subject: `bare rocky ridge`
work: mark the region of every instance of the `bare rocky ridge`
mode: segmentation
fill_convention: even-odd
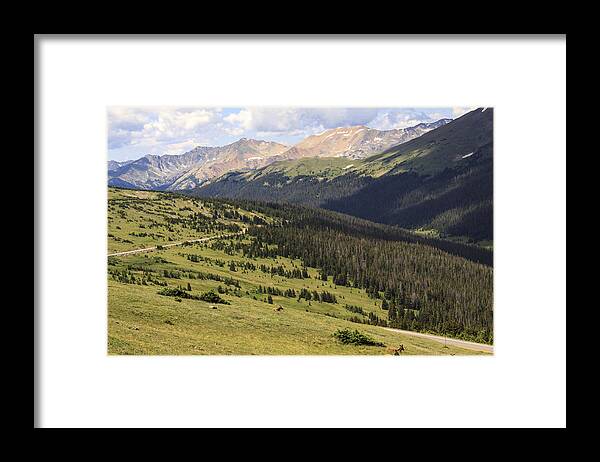
[[[413,127],[383,131],[360,126],[334,128],[317,135],[310,136],[292,147],[280,143],[243,138],[226,146],[218,147],[205,147],[199,146],[190,151],[180,155],[148,155],[136,160],[122,162],[108,161],[108,185],[142,189],[165,190],[185,190],[195,188],[232,171],[258,169],[277,161],[313,157],[346,157],[352,159],[360,159],[413,139],[451,121],[451,119],[442,119],[432,123],[422,123]]]
[[[441,119],[432,123],[422,123],[415,126],[402,129],[385,130],[383,131],[361,126],[343,127],[327,130],[317,135],[311,135],[281,155],[279,160],[287,160],[305,157],[346,157],[354,159],[360,159],[385,150],[393,146],[406,142],[443,125],[451,121],[451,119]]]
[[[108,166],[109,186],[117,186],[144,189],[166,190],[189,189],[201,184],[208,179],[219,176],[226,171],[251,167],[256,168],[269,164],[268,159],[287,150],[288,146],[273,142],[242,139],[234,143],[220,147],[197,147],[190,151],[180,155],[148,155],[136,160],[123,163],[110,161]]]
[[[173,190],[184,189],[191,189],[209,180],[220,176],[228,171],[240,169],[254,169],[269,165],[274,157],[288,149],[288,146],[279,143],[246,139],[242,138],[241,140],[226,146],[220,148],[219,152],[202,164],[189,170],[178,178],[169,189]]]

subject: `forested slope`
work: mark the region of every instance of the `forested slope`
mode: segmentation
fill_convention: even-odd
[[[211,183],[194,191],[194,195],[202,197],[225,197],[275,201],[321,207],[379,222],[396,225],[406,228],[428,230],[439,236],[461,237],[470,242],[492,241],[493,235],[493,110],[480,108],[406,143],[365,159],[347,162],[336,158],[319,158],[296,161],[279,162],[253,172],[238,172],[230,173]]]
[[[326,280],[329,275],[335,284],[365,289],[372,298],[383,300],[383,306],[388,309],[388,322],[390,326],[413,330],[424,330],[488,342],[492,341],[493,268],[449,253],[431,245],[402,238],[383,227],[370,228],[362,223],[344,222],[343,218],[308,210],[304,213],[298,213],[299,208],[287,212],[288,219],[269,226],[251,226],[248,233],[255,238],[258,244],[277,245],[277,254],[290,258],[299,258],[308,266],[319,268],[321,277]]]

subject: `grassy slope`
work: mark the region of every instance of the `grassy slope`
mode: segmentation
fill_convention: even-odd
[[[159,195],[155,192],[147,191],[139,191],[109,188],[108,225],[108,253],[139,249],[164,244],[220,234],[216,232],[210,232],[199,236],[194,230],[180,226],[173,226],[171,231],[168,227],[167,218],[188,217],[194,213],[201,213],[209,217],[213,210],[199,201],[192,201],[179,196],[166,193]],[[219,223],[234,223],[243,226],[241,222],[233,220],[217,219]],[[144,234],[149,236],[134,236],[130,233]],[[154,220],[160,226],[151,227]],[[248,216],[255,215],[250,212],[243,212]],[[143,199],[145,203],[139,203],[139,199]],[[180,210],[187,207],[192,210]]]
[[[451,122],[410,141],[391,148],[381,153],[366,158],[362,168],[365,173],[373,171],[378,174],[391,172],[396,173],[411,171],[426,175],[432,175],[440,172],[446,168],[451,168],[464,162],[463,156],[470,154],[493,141],[493,108],[485,111],[481,108],[470,112]]]
[[[109,276],[108,337],[108,352],[112,354],[387,354],[387,349],[382,347],[342,345],[331,336],[339,328],[357,329],[394,348],[403,343],[407,355],[422,354],[478,354],[473,351],[456,347],[445,347],[438,342],[387,331],[379,327],[353,323],[344,319],[355,315],[344,308],[345,304],[357,305],[386,319],[386,311],[382,310],[378,301],[368,298],[364,291],[353,288],[332,286],[331,278],[327,283],[316,279],[317,269],[309,268],[310,279],[289,279],[256,271],[239,270],[232,273],[228,268],[228,261],[250,261],[255,265],[284,266],[288,269],[301,266],[301,262],[282,258],[270,259],[246,259],[239,255],[228,255],[222,251],[210,249],[211,243],[200,243],[189,246],[169,248],[161,251],[111,258],[109,269],[124,269],[129,265],[144,266],[157,271],[152,273],[172,287],[191,285],[193,295],[225,285],[215,280],[193,279],[172,279],[160,277],[162,270],[197,271],[232,277],[241,283],[241,297],[234,295],[221,295],[232,305],[218,305],[217,309],[208,308],[211,304],[201,301],[184,299],[179,302],[174,298],[157,295],[160,286],[119,283]],[[212,205],[191,199],[175,198],[159,193],[109,189],[109,199],[140,197],[147,200],[125,210],[114,206],[109,212],[109,232],[141,232],[146,229],[138,226],[156,218],[156,210],[173,215],[192,212],[178,210],[185,207],[209,212]],[[267,296],[257,293],[258,285],[299,290],[303,287],[333,292],[339,300],[337,304],[301,301],[294,298],[273,296],[274,305],[261,301]],[[174,225],[172,232],[160,231],[174,240],[204,237]],[[189,261],[184,254],[197,254],[208,260],[198,262]],[[129,247],[153,245],[158,243],[143,241]],[[279,304],[284,308],[281,312],[274,311]],[[166,262],[157,261],[154,256],[161,256]],[[143,274],[139,271],[132,271],[138,278]],[[126,215],[117,220],[120,211]],[[217,260],[226,263],[220,267]]]
[[[255,172],[249,174],[249,178],[259,178],[270,173],[280,173],[290,178],[301,176],[312,176],[324,178],[331,178],[345,173],[361,163],[361,162],[346,158],[328,157],[314,157],[312,158],[303,158],[295,160],[283,161],[276,162]]]

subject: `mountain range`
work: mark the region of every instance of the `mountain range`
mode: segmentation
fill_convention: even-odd
[[[120,163],[113,161],[109,161],[108,170],[108,185],[141,189],[168,190],[188,189],[199,185],[211,178],[217,177],[232,169],[245,168],[256,168],[266,165],[270,158],[287,150],[288,146],[273,142],[253,140],[243,138],[226,146],[218,147],[205,147],[199,146],[181,155],[147,155],[139,159]]]
[[[432,123],[422,123],[415,126],[402,129],[384,130],[378,130],[363,126],[341,127],[327,130],[317,135],[312,135],[306,138],[282,154],[278,160],[286,160],[310,157],[345,157],[355,159],[360,159],[382,151],[392,146],[406,142],[443,125],[451,121],[451,119],[441,119]]]
[[[241,172],[230,172],[192,191],[194,195],[204,197],[218,197],[292,203],[329,209],[377,222],[398,226],[441,237],[450,237],[487,246],[493,237],[493,108],[478,108],[448,123],[443,123],[419,136],[370,156],[356,159],[349,155],[342,157],[305,157],[274,162],[256,170]],[[315,144],[308,138],[293,149],[309,149],[313,153],[320,153],[319,146],[332,133],[319,135],[321,142]],[[338,129],[334,135],[355,139],[360,135],[359,128],[350,130]]]
[[[362,126],[342,127],[327,130],[317,135],[310,136],[291,147],[280,143],[243,138],[226,146],[216,147],[205,147],[199,146],[181,155],[147,155],[138,159],[119,162],[112,160],[108,162],[108,185],[141,189],[166,190],[190,190],[210,182],[231,171],[252,171],[280,161],[319,157],[334,157],[360,159],[413,139],[448,123],[452,119],[441,119],[432,123],[422,123],[415,126],[402,129],[378,130]]]
[[[278,143],[244,138],[223,147],[198,147],[181,155],[145,156],[139,159],[122,162],[110,161],[108,167],[109,185],[131,188],[178,191],[200,197],[213,197],[287,203],[324,208],[380,223],[398,226],[431,236],[490,246],[493,240],[493,108],[478,108],[454,120],[445,119],[404,129],[390,130],[377,130],[362,126],[334,128],[308,137],[291,147]]]

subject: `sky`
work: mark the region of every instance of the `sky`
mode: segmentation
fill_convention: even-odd
[[[373,128],[383,130],[413,126],[423,122],[431,122],[444,118],[457,118],[472,108],[464,107],[428,108],[307,108],[261,107],[222,108],[210,107],[134,107],[112,106],[108,108],[108,159],[119,161],[136,159],[148,154],[161,155],[167,154],[172,155],[185,153],[197,146],[222,146],[244,138],[272,141],[292,145],[313,134],[317,134],[331,128],[356,125],[363,125]]]

